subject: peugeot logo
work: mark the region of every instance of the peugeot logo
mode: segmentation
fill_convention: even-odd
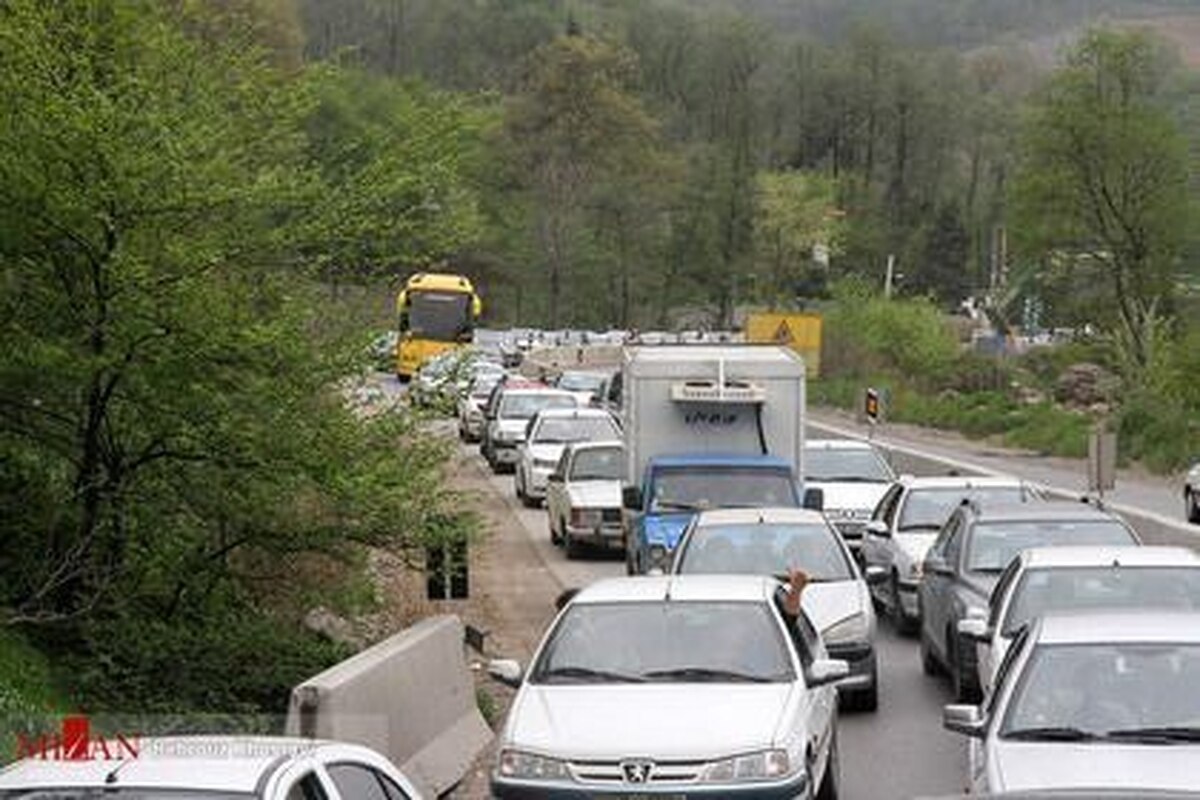
[[[625,782],[632,784],[642,784],[649,781],[654,767],[653,762],[646,760],[629,760],[622,762],[620,766]]]

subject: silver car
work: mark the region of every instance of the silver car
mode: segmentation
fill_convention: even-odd
[[[872,587],[872,591],[902,633],[916,633],[920,619],[918,595],[925,555],[944,524],[963,499],[970,497],[986,503],[1020,501],[1039,498],[1037,491],[1020,479],[1005,477],[924,477],[902,476],[881,499],[865,529],[861,551],[862,564],[866,567],[882,567],[888,576],[886,580]]]
[[[1183,547],[1118,546],[1034,547],[1023,551],[1008,566],[991,593],[988,617],[969,617],[957,623],[959,635],[976,642],[979,682],[985,694],[991,691],[996,672],[1016,634],[1033,619],[1051,613],[1084,610],[1170,610],[1200,611],[1200,554]]]
[[[829,659],[819,637],[803,614],[796,618],[783,612],[784,587],[771,578],[748,576],[677,576],[608,579],[584,588],[563,607],[525,675],[515,661],[492,661],[488,670],[494,677],[519,687],[501,736],[491,789],[497,798],[695,797],[750,798],[833,798],[838,788],[835,683],[847,675],[847,664]]]
[[[549,475],[556,469],[566,445],[577,442],[620,440],[622,431],[610,414],[600,409],[583,407],[546,409],[539,412],[530,420],[524,439],[518,446],[514,474],[514,488],[516,496],[526,507],[536,507],[545,499]]]
[[[803,595],[803,608],[819,631],[831,657],[848,662],[851,676],[838,685],[843,707],[874,712],[878,703],[878,672],[875,647],[876,620],[867,584],[847,545],[819,511],[792,508],[710,510],[698,514],[677,545],[671,571],[675,574],[742,574],[783,575],[791,569],[805,570],[812,582]],[[875,568],[872,576],[885,577],[885,573]]]
[[[944,709],[944,726],[971,738],[968,755],[970,788],[976,794],[1037,791],[1116,792],[1190,791],[1200,785],[1200,613],[1142,612],[1056,615],[1041,618],[1020,631],[999,669],[995,690],[983,706],[950,705]]]

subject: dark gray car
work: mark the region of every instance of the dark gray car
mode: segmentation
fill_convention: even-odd
[[[929,675],[948,672],[957,698],[964,701],[978,700],[980,693],[973,645],[958,635],[958,622],[970,616],[986,617],[990,593],[1009,562],[1027,548],[1067,545],[1120,545],[1141,544],[1135,532],[1118,516],[1089,504],[1065,502],[985,506],[965,501],[944,525],[925,558],[919,596],[921,620],[920,645],[923,669]]]

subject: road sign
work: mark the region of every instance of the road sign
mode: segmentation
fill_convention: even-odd
[[[1088,472],[1088,490],[1103,498],[1104,491],[1110,491],[1115,488],[1116,474],[1117,439],[1116,434],[1097,425],[1092,431],[1089,437]]]
[[[809,378],[819,377],[822,333],[822,318],[816,314],[756,312],[748,315],[745,321],[745,341],[752,343],[782,345],[798,353],[804,361]]]
[[[873,388],[866,388],[864,395],[863,413],[868,422],[872,424],[876,424],[880,421],[881,413],[881,405],[880,394],[878,390]]]
[[[774,334],[773,339],[777,344],[786,345],[790,344],[794,341],[794,337],[786,319],[782,319]]]

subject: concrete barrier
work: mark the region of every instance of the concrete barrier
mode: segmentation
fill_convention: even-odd
[[[363,651],[293,688],[286,726],[288,735],[345,741],[366,745],[384,754],[431,797],[445,792],[458,783],[493,736],[477,707],[474,685],[464,657],[464,626],[456,616],[444,615],[430,618]]]
[[[897,473],[924,476],[933,476],[953,474],[968,475],[997,475],[1001,473],[974,463],[930,453],[878,437],[873,442],[888,458]],[[1103,507],[1120,515],[1128,521],[1146,544],[1181,546],[1200,550],[1200,528],[1155,512],[1123,504],[1106,502]],[[857,432],[824,423],[815,423],[810,420],[807,425],[841,438],[862,438]],[[1053,498],[1080,501],[1080,493],[1063,488],[1032,482]]]

